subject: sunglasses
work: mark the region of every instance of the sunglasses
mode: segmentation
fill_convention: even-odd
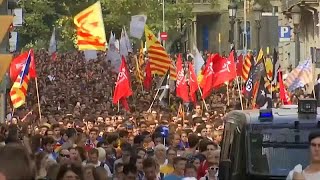
[[[70,155],[60,154],[61,158],[62,157],[70,158]]]
[[[209,169],[211,170],[218,171],[219,169],[219,167],[210,167]]]

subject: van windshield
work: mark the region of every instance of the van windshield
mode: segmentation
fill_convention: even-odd
[[[250,171],[254,174],[276,176],[287,176],[290,171],[298,164],[301,164],[304,168],[308,165],[309,161],[309,152],[308,137],[312,129],[303,129],[275,128],[267,128],[269,129],[253,130],[249,134],[249,146],[248,151],[250,166]]]

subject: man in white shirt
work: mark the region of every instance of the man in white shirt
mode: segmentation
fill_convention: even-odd
[[[107,172],[108,177],[112,177],[112,174],[109,167],[108,166],[108,165],[98,160],[99,156],[99,152],[98,150],[94,148],[95,149],[91,149],[88,154],[88,160],[84,161],[83,164],[84,166],[89,165],[91,165],[95,167],[99,167],[99,166],[104,168]]]
[[[307,166],[302,172],[302,167],[300,164],[295,167],[289,174],[287,178],[287,180],[319,180],[320,178],[320,131],[314,131],[316,132],[311,132],[309,136],[310,149],[311,161],[309,166]]]

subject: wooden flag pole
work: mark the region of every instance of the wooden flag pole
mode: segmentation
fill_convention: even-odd
[[[208,110],[208,109],[205,99],[203,98],[202,97],[203,94],[201,89],[198,83],[198,88],[202,99],[205,107],[207,112]]]
[[[241,109],[244,110],[243,105],[241,92],[240,87],[239,80],[237,76],[236,78],[236,82],[237,80],[236,84],[237,82],[239,96],[240,99]]]
[[[231,105],[230,104],[229,90],[229,82],[226,82],[227,90],[227,106]]]
[[[117,104],[118,111],[117,111],[119,114],[120,110],[120,99]]]
[[[40,122],[42,118],[41,111],[40,99],[39,92],[38,84],[37,77],[35,78],[36,88],[37,95],[38,107],[39,114]]]
[[[151,104],[148,110],[148,112],[151,112],[151,109],[153,105],[160,90],[161,89],[158,89]]]

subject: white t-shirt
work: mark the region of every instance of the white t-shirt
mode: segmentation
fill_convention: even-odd
[[[305,178],[305,180],[320,180],[320,172],[312,173],[306,173],[303,171],[302,173]],[[294,171],[292,171],[294,170],[290,171],[286,179],[287,180],[293,180],[293,175]]]
[[[81,164],[84,166],[89,165],[93,165],[95,167],[99,167],[101,163],[99,160],[97,164],[87,163],[87,161],[85,161]],[[111,173],[110,169],[107,164],[104,164],[104,168],[107,172],[107,175],[108,177],[112,177],[112,173]]]

